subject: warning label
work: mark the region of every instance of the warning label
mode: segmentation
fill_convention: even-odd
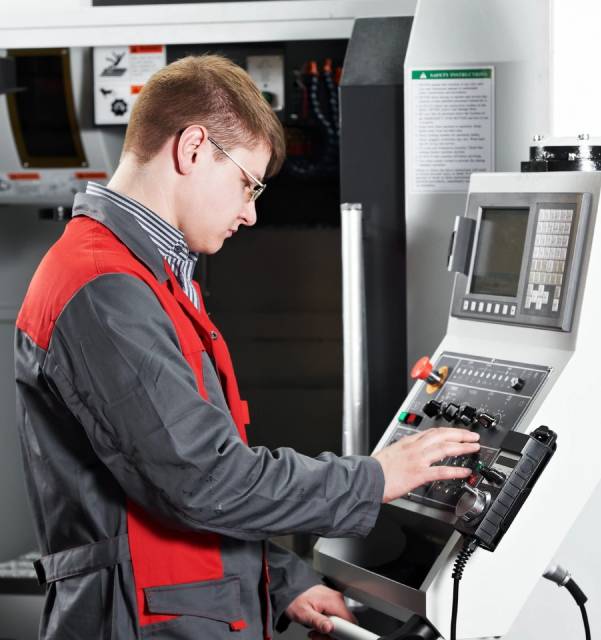
[[[150,76],[166,65],[166,48],[162,45],[135,45],[119,47],[95,47],[93,55],[94,71],[94,105],[95,121],[96,125],[109,124],[127,124],[135,100]]]

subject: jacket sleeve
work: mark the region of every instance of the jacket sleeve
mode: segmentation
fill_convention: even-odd
[[[167,523],[178,528],[212,531],[241,539],[256,540],[287,533],[310,532],[324,536],[366,535],[375,523],[383,493],[384,479],[380,465],[374,458],[355,456],[341,458],[327,452],[312,459],[287,448],[271,451],[263,447],[248,448],[239,437],[229,413],[203,399],[198,392],[193,372],[182,354],[172,322],[147,284],[128,274],[108,274],[97,277],[78,291],[58,317],[43,369],[50,384],[84,427],[95,451],[129,497]]]
[[[313,570],[309,564],[292,552],[269,541],[268,546],[268,552],[270,575],[270,596],[274,628],[279,632],[285,631],[290,622],[285,613],[286,608],[290,605],[295,598],[313,586],[322,583],[321,577]]]

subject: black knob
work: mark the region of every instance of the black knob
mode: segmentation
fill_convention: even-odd
[[[476,418],[477,410],[469,405],[463,405],[460,409],[459,416],[459,421],[464,425],[468,427],[472,425]]]
[[[477,468],[479,472],[485,479],[493,484],[498,485],[502,485],[505,481],[507,477],[503,472],[497,470],[482,464],[479,464]]]
[[[439,417],[442,411],[442,403],[434,400],[430,400],[425,404],[423,408],[423,412],[429,417],[433,419]]]
[[[521,391],[525,385],[525,380],[519,377],[515,377],[511,378],[510,383],[511,388],[517,391]]]
[[[460,408],[457,404],[453,403],[449,403],[444,409],[442,414],[445,419],[449,422],[453,422],[457,418]]]
[[[490,429],[494,428],[497,424],[497,419],[493,416],[484,412],[478,414],[476,421],[478,425],[484,427],[482,428]]]

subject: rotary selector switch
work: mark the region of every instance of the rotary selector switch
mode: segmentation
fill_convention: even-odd
[[[469,405],[466,404],[461,406],[459,413],[459,421],[466,427],[470,427],[476,419],[477,409]]]
[[[444,419],[448,421],[448,422],[452,422],[456,420],[458,416],[460,408],[458,404],[452,403],[448,403],[444,409],[442,414]]]
[[[497,418],[485,412],[480,412],[476,418],[476,423],[480,426],[486,429],[492,429],[496,427],[498,422]]]
[[[519,392],[520,391],[524,388],[526,382],[523,378],[517,377],[512,377],[510,381],[510,387],[514,390]]]
[[[475,522],[483,517],[491,503],[491,495],[488,491],[483,491],[473,487],[466,483],[462,485],[463,492],[457,503],[455,510],[455,515],[468,523]]]
[[[423,406],[423,410],[424,414],[428,416],[429,418],[434,419],[438,418],[441,414],[443,409],[443,403],[435,400],[430,400]]]

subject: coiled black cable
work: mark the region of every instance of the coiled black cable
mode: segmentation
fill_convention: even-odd
[[[465,538],[464,544],[456,559],[453,570],[452,577],[454,582],[453,587],[453,593],[450,640],[456,640],[456,632],[458,611],[459,591],[459,583],[462,578],[464,569],[471,556],[478,546],[478,541],[476,537]]]

